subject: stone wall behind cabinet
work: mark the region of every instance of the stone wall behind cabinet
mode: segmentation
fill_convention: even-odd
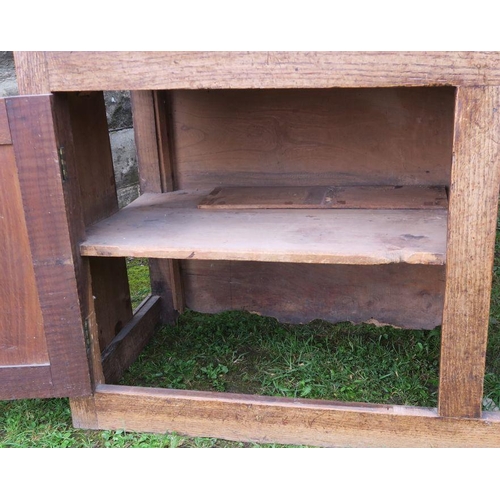
[[[105,98],[109,130],[117,188],[117,193],[120,207],[127,205],[139,195],[139,183],[135,145],[129,92],[122,91],[105,92]],[[0,51],[0,97],[12,96],[18,94],[13,53],[9,51]]]

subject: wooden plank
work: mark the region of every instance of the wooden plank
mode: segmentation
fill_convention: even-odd
[[[189,309],[205,313],[217,313],[229,310],[244,310],[261,315],[275,318],[284,323],[307,323],[319,318],[333,323],[342,322],[388,324],[403,328],[420,329],[432,329],[441,324],[443,307],[445,272],[444,266],[433,266],[402,264],[390,264],[379,266],[323,265],[257,262],[212,261],[182,261],[182,269],[185,282],[185,295],[186,305]]]
[[[1,240],[0,265],[0,301],[1,305],[0,322],[0,366],[48,363],[49,359],[43,327],[43,323],[31,254],[14,152],[13,146],[0,146],[0,230]],[[8,383],[3,377],[1,386]]]
[[[11,144],[12,142],[8,120],[8,118],[4,100],[0,98],[0,145],[4,145]]]
[[[101,351],[105,349],[111,342],[122,328],[132,317],[132,310],[126,262],[124,258],[116,259],[94,258],[89,260],[91,274],[92,292],[94,299],[94,304],[98,327],[98,338]]]
[[[169,192],[175,190],[175,180],[173,174],[173,162],[171,157],[172,151],[170,133],[172,127],[170,123],[171,119],[170,102],[170,97],[168,93],[164,91],[153,92],[158,148],[159,163],[162,186],[162,192]]]
[[[177,189],[212,189],[217,186],[312,186],[393,185],[448,186],[452,156],[454,88],[436,88],[315,89],[182,91],[171,91],[172,102],[175,169]]]
[[[460,417],[477,417],[481,415],[484,372],[488,329],[492,272],[496,231],[500,165],[500,87],[458,88],[455,123],[454,154],[451,178],[448,232],[446,287],[441,346],[439,412],[441,416]]]
[[[238,260],[370,265],[397,262],[439,265],[445,263],[446,231],[446,212],[442,210],[265,210],[204,211],[195,208],[205,193],[177,191],[173,193],[145,194],[113,216],[88,228],[86,240],[79,245],[83,256],[126,256],[183,259],[220,260]]]
[[[141,193],[152,192],[162,192],[163,189],[159,165],[159,158],[155,117],[154,99],[152,91],[132,91],[131,98],[134,127],[134,132],[139,168],[139,177]]]
[[[252,52],[225,51],[213,52],[46,52],[51,91],[106,90],[126,89],[139,90],[222,88],[313,88],[411,86],[436,85],[500,85],[500,54],[496,52]]]
[[[73,255],[76,245],[72,244],[68,230],[68,221],[59,163],[51,96],[42,95],[26,97],[13,97],[6,100],[14,147],[32,257],[48,350],[52,380],[59,393],[68,396],[81,396],[90,393],[90,383],[83,329]]]
[[[295,208],[300,209],[397,209],[447,209],[447,195],[444,187],[410,186],[346,186],[338,187],[316,186],[301,186],[295,187],[273,186],[243,187],[218,187],[200,201],[197,208],[206,209],[291,209]]]
[[[156,325],[159,321],[160,317],[160,297],[152,296],[144,300],[136,312],[133,318],[118,334],[107,348],[102,352],[102,362],[104,377],[107,383],[117,383],[121,378],[124,372],[137,358],[152,336]]]
[[[68,94],[64,97],[67,103],[71,124],[75,154],[76,168],[80,189],[84,223],[87,226],[118,211],[118,204],[112,157],[103,92],[89,92]]]
[[[24,52],[14,52],[14,56],[18,89],[20,94],[46,94],[51,92],[49,81],[49,74],[47,70],[46,55],[44,52],[36,51],[26,51]]]
[[[136,146],[138,157],[141,193],[152,192],[159,193],[173,190],[174,185],[170,141],[168,133],[169,126],[167,118],[170,114],[167,104],[167,97],[164,92],[134,91],[131,94],[134,123],[134,130]],[[182,281],[178,262],[167,259],[149,259],[150,278],[152,293],[161,297],[162,310],[161,321],[165,324],[172,324],[176,319],[178,314],[184,310]]]
[[[118,211],[118,203],[103,92],[57,95],[58,108],[65,109],[67,123],[60,127],[60,138],[66,129],[71,130],[71,137],[64,140],[72,143],[73,151],[71,160],[67,157],[66,162],[71,162],[74,174],[73,182],[77,183],[76,189],[67,195],[68,202],[80,204],[80,210],[78,214],[74,212],[69,224],[75,225],[74,238],[79,241],[83,238],[84,230],[81,225],[87,226]],[[125,259],[113,259],[106,262],[96,260],[90,261],[93,303],[90,307],[95,308],[96,318],[99,330],[99,341],[102,348],[106,347],[116,334],[132,317],[132,311]],[[89,314],[83,310],[83,318]],[[88,288],[90,283],[83,287]]]
[[[161,389],[126,387],[103,385],[97,387],[95,396],[98,425],[99,429],[123,429],[131,431],[164,433],[173,431],[191,436],[208,436],[241,441],[270,442],[336,447],[500,447],[500,414],[492,412],[485,415],[483,419],[465,419],[439,418],[435,409],[414,407],[354,404],[313,400],[277,398],[236,394],[223,394]]]
[[[0,367],[0,400],[55,397],[66,396],[64,389],[61,394],[61,388],[53,385],[51,379],[51,374],[50,365],[48,364],[13,366],[11,367]]]

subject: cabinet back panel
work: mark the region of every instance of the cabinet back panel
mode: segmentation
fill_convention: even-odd
[[[227,310],[245,310],[272,317],[284,322],[295,323],[307,323],[317,318],[333,322],[351,321],[355,323],[370,322],[389,324],[405,328],[431,329],[441,323],[445,280],[444,266],[432,266],[397,264],[366,266],[220,261],[182,261],[182,269],[185,280],[185,298],[187,307],[200,312],[215,313]]]
[[[451,87],[430,87],[426,88],[322,89],[171,91],[171,144],[177,189],[209,188],[221,185],[241,186],[286,185],[448,185],[451,165],[455,89]]]

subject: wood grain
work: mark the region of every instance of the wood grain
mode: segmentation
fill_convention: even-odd
[[[120,89],[143,90],[221,88],[309,88],[447,85],[500,85],[500,54],[496,52],[277,52],[194,52],[46,52],[51,91],[112,90]]]
[[[140,305],[135,313],[133,318],[117,335],[106,349],[102,352],[102,363],[104,376],[106,383],[111,384],[119,382],[123,374],[128,368],[137,358],[152,336],[155,328],[160,318],[160,297],[153,296],[146,299]]]
[[[61,388],[53,385],[50,366],[49,364],[38,364],[40,365],[6,366],[0,366],[0,400],[6,400],[34,398],[60,397],[64,395],[64,391],[61,395]]]
[[[73,150],[72,160],[75,178],[72,182],[77,182],[78,189],[68,194],[67,198],[79,197],[70,203],[79,203],[81,207],[81,214],[72,216],[69,224],[82,224],[76,220],[81,216],[85,227],[118,211],[118,203],[103,92],[60,94],[56,99],[60,107],[64,107],[68,116]],[[132,317],[132,311],[125,259],[113,259],[106,262],[95,260],[90,262],[92,293],[99,332],[99,342],[103,350],[116,334]],[[78,227],[75,233],[75,239],[83,239],[82,228]]]
[[[4,100],[0,98],[0,145],[4,145],[11,144],[12,142],[8,120],[8,118]]]
[[[9,97],[6,101],[15,153],[33,264],[42,314],[54,391],[63,396],[81,396],[90,393],[90,383],[84,336],[73,256],[73,247],[68,230],[68,222],[59,163],[51,96]]]
[[[440,374],[439,410],[440,416],[459,417],[478,417],[481,413],[486,347],[487,341],[492,273],[497,217],[500,163],[500,87],[458,88],[455,123],[454,154],[451,178],[448,231],[446,287],[442,334]]]
[[[18,89],[20,94],[47,94],[51,92],[49,81],[49,75],[47,70],[46,55],[44,52],[34,51],[27,51],[25,52],[14,52],[14,56]]]
[[[1,306],[0,319],[0,366],[13,365],[29,365],[49,362],[42,318],[30,248],[13,146],[0,146],[0,184],[1,188],[0,205],[0,233],[2,242],[0,256],[0,302]],[[7,384],[6,380],[2,379],[2,384]]]
[[[174,186],[174,182],[169,131],[170,127],[169,97],[164,92],[134,91],[131,94],[134,124],[135,139],[138,158],[141,193],[158,193],[171,191]],[[162,310],[161,315],[161,323],[166,324],[172,324],[184,309],[182,280],[178,261],[173,261],[169,259],[149,259],[150,280],[152,293],[161,297]]]
[[[173,137],[173,153],[177,189],[212,189],[218,186],[295,186],[398,185],[448,186],[452,153],[454,88],[341,89],[320,89],[172,91]]]
[[[163,192],[163,187],[160,172],[154,100],[153,91],[131,91],[131,99],[134,129],[134,134],[139,167],[139,177],[141,193],[152,192]]]
[[[125,256],[182,259],[225,260],[240,260],[370,265],[397,262],[440,265],[445,262],[446,230],[446,210],[260,210],[208,211],[195,208],[204,194],[179,191],[173,193],[145,194],[113,216],[88,228],[86,240],[80,245],[82,256]]]
[[[206,209],[291,209],[295,208],[300,209],[409,209],[447,209],[447,195],[444,187],[399,186],[349,186],[337,187],[315,186],[294,186],[290,187],[272,186],[260,186],[250,187],[218,187],[200,201],[197,208]]]
[[[439,418],[435,409],[402,406],[355,404],[312,400],[279,398],[160,389],[124,387],[106,385],[97,387],[95,398],[97,414],[97,427],[101,429],[123,429],[131,431],[164,433],[173,431],[191,436],[209,436],[240,441],[269,442],[335,447],[500,447],[500,415],[493,412],[486,414],[483,419],[467,419]]]
[[[228,310],[242,310],[275,318],[284,323],[307,323],[316,319],[321,319],[335,323],[342,322],[388,324],[403,328],[422,329],[432,329],[441,323],[444,294],[444,266],[433,266],[402,264],[391,264],[380,266],[364,266],[221,261],[191,261],[182,261],[186,305],[189,309],[205,313],[217,313]]]

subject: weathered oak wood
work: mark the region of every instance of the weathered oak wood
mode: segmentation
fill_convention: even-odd
[[[20,94],[46,94],[52,91],[50,87],[46,61],[46,55],[44,52],[32,51],[27,51],[23,52],[14,52],[14,56],[18,89]]]
[[[131,94],[135,139],[138,158],[141,193],[153,192],[158,193],[172,191],[174,186],[168,119],[170,115],[168,103],[168,97],[165,92],[141,91],[133,91]],[[150,278],[152,293],[161,297],[162,311],[161,316],[163,324],[171,324],[184,309],[183,288],[178,261],[173,261],[169,259],[149,259]]]
[[[17,165],[32,259],[50,362],[52,381],[60,396],[78,396],[90,394],[90,382],[77,282],[75,274],[74,245],[69,235],[67,212],[63,190],[56,137],[51,95],[8,98],[6,102]]]
[[[441,416],[458,417],[477,417],[481,415],[484,372],[489,318],[490,299],[500,177],[500,87],[458,88],[455,123],[454,154],[452,169],[449,206],[446,286],[442,334],[439,397],[439,412]]]
[[[59,397],[64,396],[64,390],[53,385],[50,366],[47,362],[47,364],[15,366],[8,367],[4,366],[0,367],[0,400],[6,400],[26,398],[36,398]]]
[[[102,352],[102,363],[104,376],[106,383],[110,384],[117,383],[121,378],[125,370],[135,361],[154,333],[154,329],[160,318],[160,297],[153,296],[144,300],[135,313],[133,318],[117,335],[106,349]]]
[[[126,256],[180,259],[237,260],[369,265],[396,262],[439,265],[445,262],[446,230],[446,210],[257,210],[209,211],[196,209],[197,205],[205,193],[190,193],[179,191],[173,193],[145,194],[113,216],[88,228],[86,240],[80,245],[82,256]]]
[[[186,308],[205,313],[218,313],[229,310],[243,310],[265,316],[273,317],[285,323],[303,324],[320,318],[333,323],[343,322],[387,324],[405,328],[430,330],[441,324],[444,294],[445,266],[436,266],[401,264],[389,264],[381,266],[365,266],[222,261],[201,261],[187,260],[181,262],[185,284]]]
[[[310,186],[285,187],[275,186],[260,186],[250,187],[218,187],[200,201],[197,208],[206,209],[291,209],[295,208],[300,209],[406,209],[447,209],[447,195],[444,187],[399,186],[344,186],[340,187]]]
[[[315,89],[180,91],[171,91],[174,142],[172,148],[177,189],[212,189],[217,186],[286,186],[405,185],[448,186],[452,153],[454,88],[347,89]]]
[[[8,120],[8,118],[4,99],[0,99],[0,145],[4,145],[11,144],[12,142]]]
[[[192,52],[47,52],[46,57],[51,91],[111,90],[118,89],[142,90],[146,88],[159,90],[176,88],[189,89],[212,88],[303,88],[364,87],[441,85],[500,85],[500,56],[498,52],[236,52]]]
[[[0,253],[0,366],[17,365],[29,365],[49,362],[42,317],[36,284],[19,182],[13,146],[0,146]],[[0,385],[8,386],[7,380],[3,379],[6,372],[0,372]]]
[[[463,419],[439,418],[435,409],[402,406],[355,404],[299,399],[276,398],[235,394],[228,394],[104,385],[97,387],[95,397],[97,416],[97,428],[164,433],[173,431],[192,436],[208,436],[241,441],[274,442],[320,446],[343,447],[500,447],[500,415],[494,412],[485,414],[483,419]]]

